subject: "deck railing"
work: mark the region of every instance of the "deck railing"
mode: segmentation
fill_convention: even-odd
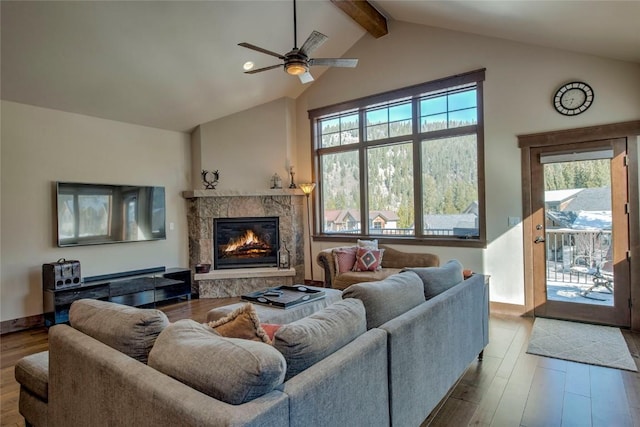
[[[403,236],[411,236],[415,235],[413,228],[385,228],[381,229],[377,228],[369,228],[369,234],[372,235]],[[448,236],[454,236],[454,230],[448,228],[446,229],[430,229],[426,230],[427,235]],[[357,228],[358,229],[332,230],[328,229],[324,231],[327,233],[354,234],[360,234],[361,229]]]
[[[547,266],[547,280],[556,282],[579,283],[591,284],[594,270],[604,264],[610,251],[612,238],[611,230],[586,230],[564,229],[547,229],[546,234]]]

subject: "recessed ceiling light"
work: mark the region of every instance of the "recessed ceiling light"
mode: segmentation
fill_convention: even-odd
[[[254,65],[255,64],[251,61],[248,61],[243,64],[243,69],[246,71],[253,69]]]

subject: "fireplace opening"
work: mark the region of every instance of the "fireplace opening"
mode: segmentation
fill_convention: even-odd
[[[214,269],[250,268],[255,267],[277,267],[277,259],[279,236],[279,217],[242,217],[240,218],[214,218],[213,247]]]

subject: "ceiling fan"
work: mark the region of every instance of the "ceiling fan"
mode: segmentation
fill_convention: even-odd
[[[358,59],[334,58],[309,58],[310,54],[327,40],[327,36],[317,31],[312,32],[300,48],[297,47],[297,29],[296,6],[296,0],[293,0],[294,22],[294,48],[284,55],[244,42],[237,44],[240,46],[273,56],[283,60],[281,64],[245,71],[246,74],[253,74],[281,67],[284,67],[284,71],[291,75],[297,75],[302,83],[307,83],[314,80],[309,71],[309,66],[321,66],[348,67],[352,68],[357,66]]]

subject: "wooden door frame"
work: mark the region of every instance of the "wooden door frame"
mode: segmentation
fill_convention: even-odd
[[[518,146],[521,150],[522,196],[523,222],[523,239],[525,302],[525,315],[533,316],[534,306],[533,253],[532,246],[527,242],[532,242],[536,231],[531,217],[532,213],[531,148],[545,147],[598,140],[620,138],[626,138],[628,159],[628,187],[630,208],[629,219],[630,226],[629,233],[629,243],[631,254],[630,262],[631,324],[631,330],[640,331],[640,223],[638,185],[638,146],[640,142],[640,120],[626,122],[525,135],[518,135]]]
[[[529,148],[531,155],[532,199],[532,211],[531,219],[536,224],[536,237],[545,237],[547,230],[546,226],[544,193],[545,165],[538,161],[544,154],[570,154],[585,153],[604,150],[612,152],[612,158],[606,159],[609,171],[609,187],[611,191],[610,207],[612,212],[612,232],[613,266],[616,286],[612,306],[570,302],[547,299],[547,268],[548,246],[543,244],[531,245],[533,253],[534,269],[534,316],[548,317],[626,327],[630,327],[630,310],[627,306],[630,296],[630,276],[630,261],[627,257],[629,241],[629,217],[625,206],[629,200],[628,193],[628,170],[624,158],[627,154],[627,138],[614,138],[551,146]],[[543,226],[542,231],[537,231],[539,225]]]

